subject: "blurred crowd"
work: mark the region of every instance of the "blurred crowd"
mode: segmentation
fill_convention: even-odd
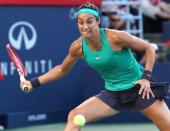
[[[170,0],[141,0],[142,8],[143,8],[144,18],[145,32],[162,32],[162,23],[166,21],[170,21]],[[155,28],[156,27],[158,28]]]
[[[136,1],[140,1],[143,13],[144,23],[144,32],[154,33],[157,32],[162,32],[162,22],[166,21],[170,21],[170,0],[104,0],[102,1],[111,2],[116,2],[116,1],[120,2],[129,1],[131,2]],[[137,15],[138,11],[138,6],[136,5],[130,5],[130,12],[127,13],[127,5],[111,4],[109,5],[103,5],[102,8],[103,22],[103,26],[108,27],[112,29],[116,29],[121,30],[125,29],[126,22],[125,18],[130,17]],[[136,22],[132,18],[131,23],[134,29],[135,28],[137,27]],[[156,27],[158,28],[155,28]]]
[[[134,17],[138,16],[139,18],[139,13],[141,13],[139,9],[139,5],[142,11],[143,23],[143,32],[144,34],[151,33],[158,33],[162,34],[163,30],[163,23],[165,22],[169,22],[170,24],[170,0],[103,0],[103,3],[111,3],[109,4],[102,4],[101,10],[102,14],[102,26],[105,27],[112,29],[121,30],[126,30],[127,26],[127,18],[129,19],[131,31],[139,28],[139,24],[138,19],[134,19]],[[168,50],[167,45],[163,44],[162,44],[165,41],[162,41],[161,46],[160,43],[153,44],[157,52],[157,59],[160,61],[167,61],[167,57],[166,59],[167,53],[166,53]],[[137,54],[134,52],[138,61],[143,61],[143,55],[141,54]],[[129,4],[129,7],[125,4],[118,4],[122,2],[132,2],[130,3],[140,2],[140,6],[139,4]],[[133,33],[129,32],[132,34],[138,36],[138,33]],[[154,42],[152,41],[148,41],[152,43]],[[111,4],[113,2],[115,4]]]
[[[135,16],[136,11],[132,9],[134,9],[135,8],[130,8],[130,13],[128,10],[127,12],[127,7],[124,3],[123,5],[119,4],[103,4],[102,7],[102,17],[103,15],[102,24],[103,26],[113,29],[121,30],[125,30],[126,26],[126,22],[127,18],[131,18],[133,17],[133,13]],[[131,20],[131,25],[135,26],[135,22],[132,18]],[[114,2],[112,1],[116,2],[117,0],[105,0],[103,1],[110,2]],[[118,2],[122,1],[120,0],[118,0]],[[131,5],[130,7],[132,7]]]

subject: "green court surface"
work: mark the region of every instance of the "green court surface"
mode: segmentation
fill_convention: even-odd
[[[91,125],[87,125],[83,127],[81,131],[159,131],[156,127],[155,125],[151,124],[89,124]],[[49,125],[32,126],[30,126],[30,127],[14,129],[9,129],[6,131],[64,131],[64,128],[65,124],[51,124]]]

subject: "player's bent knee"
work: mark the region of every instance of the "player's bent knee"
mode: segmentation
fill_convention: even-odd
[[[67,121],[69,122],[73,122],[74,119],[77,114],[79,114],[79,112],[75,109],[74,109],[69,112]]]

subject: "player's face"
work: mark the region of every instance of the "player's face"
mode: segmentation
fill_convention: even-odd
[[[90,14],[82,13],[84,14],[79,15],[77,19],[78,27],[80,32],[83,37],[88,38],[94,35],[95,34],[97,33],[95,32],[99,30],[99,23],[100,23],[97,19],[96,21],[96,17]]]

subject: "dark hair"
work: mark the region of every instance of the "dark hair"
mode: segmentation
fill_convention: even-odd
[[[91,3],[87,2],[81,5],[77,8],[77,13],[80,9],[87,8],[88,8],[98,12],[99,13],[99,17],[100,17],[100,13],[98,7],[95,5]],[[97,18],[95,15],[96,19],[98,19],[100,18]]]

